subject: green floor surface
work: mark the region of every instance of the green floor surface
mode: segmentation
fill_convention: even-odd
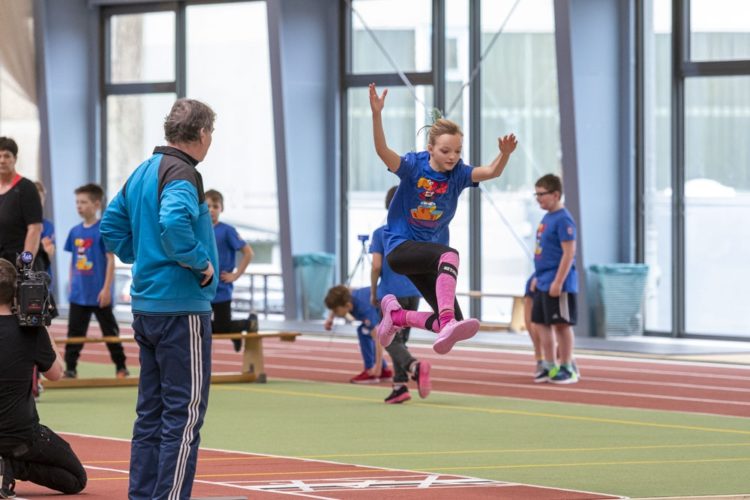
[[[212,386],[208,413],[202,433],[202,445],[208,447],[467,476],[636,497],[750,493],[750,419],[474,396],[438,392],[421,401],[413,390],[413,401],[400,405],[384,405],[382,399],[390,390],[385,386],[364,386],[273,380],[267,384],[220,385]],[[39,408],[43,422],[56,430],[124,438],[129,438],[135,413],[136,388],[113,389],[60,389],[44,392]]]

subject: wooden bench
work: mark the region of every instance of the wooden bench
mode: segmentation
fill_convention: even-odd
[[[267,381],[264,364],[263,343],[264,339],[277,338],[282,341],[291,342],[296,340],[300,333],[287,331],[268,331],[264,332],[219,334],[212,335],[212,340],[228,340],[237,339],[244,340],[244,347],[241,372],[228,374],[224,373],[211,374],[211,383],[248,383],[252,382],[263,383]],[[121,378],[90,378],[62,379],[56,381],[43,380],[44,388],[116,387],[138,385],[138,377]],[[55,342],[60,345],[71,344],[100,343],[131,343],[136,341],[133,335],[125,335],[118,337],[104,337],[56,338]]]
[[[471,298],[506,298],[512,300],[511,318],[509,323],[482,322],[481,326],[481,330],[507,330],[518,333],[525,331],[524,310],[524,297],[520,295],[515,294],[474,291],[456,292],[456,296],[467,296]]]

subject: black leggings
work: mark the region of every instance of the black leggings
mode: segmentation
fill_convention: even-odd
[[[401,244],[391,251],[387,256],[388,263],[394,272],[407,276],[416,287],[435,313],[439,314],[436,291],[436,284],[438,273],[439,258],[446,252],[452,252],[458,254],[456,250],[448,246],[436,243],[418,242],[409,240]],[[454,313],[456,320],[462,320],[463,316],[457,300],[454,299]]]
[[[46,426],[37,423],[34,427],[31,444],[18,447],[11,453],[4,453],[3,457],[5,461],[6,469],[5,473],[13,479],[27,481],[67,494],[76,494],[83,490],[87,483],[87,475],[80,461],[68,443]]]

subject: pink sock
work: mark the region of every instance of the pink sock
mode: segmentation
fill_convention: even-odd
[[[435,315],[431,312],[423,312],[400,309],[396,311],[391,311],[391,318],[395,326],[404,327],[404,326],[420,328],[437,332],[439,330],[438,321],[430,321]]]
[[[399,309],[397,310],[391,311],[391,319],[394,325],[400,327],[406,326],[407,322],[407,311],[403,309]]]
[[[450,321],[454,319],[454,305],[459,263],[459,255],[454,252],[447,252],[442,254],[439,260],[438,271],[438,276],[436,282],[436,291],[440,326],[442,327]]]

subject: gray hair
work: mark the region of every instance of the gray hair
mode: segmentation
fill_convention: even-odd
[[[200,140],[200,132],[203,128],[208,132],[213,131],[213,125],[216,115],[214,111],[207,105],[199,101],[185,98],[181,98],[174,103],[170,112],[165,118],[164,125],[165,139],[171,143],[188,143]]]

